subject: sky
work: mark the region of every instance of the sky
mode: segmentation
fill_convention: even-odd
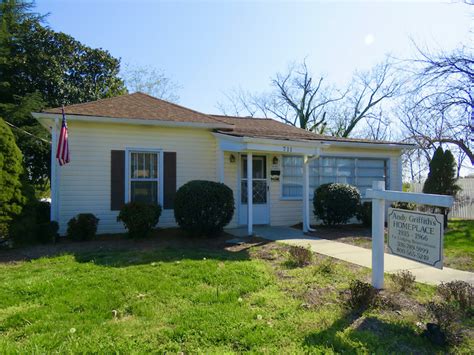
[[[284,72],[290,63],[305,60],[313,75],[326,75],[329,82],[342,86],[349,81],[354,70],[366,70],[383,60],[386,54],[401,58],[411,58],[416,54],[411,40],[434,51],[453,49],[461,43],[472,43],[472,24],[474,6],[450,2],[418,2],[346,1],[342,2],[222,1],[215,1],[87,0],[37,0],[37,12],[50,13],[46,21],[52,29],[67,33],[88,46],[106,49],[115,57],[121,58],[122,65],[147,66],[161,70],[181,86],[178,92],[180,104],[207,113],[219,113],[216,103],[225,101],[225,93],[238,87],[251,92],[269,91],[271,78],[278,72]]]

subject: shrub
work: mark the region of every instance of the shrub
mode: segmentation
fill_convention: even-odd
[[[361,221],[364,226],[370,227],[372,224],[372,202],[366,201],[360,204],[359,204],[357,209],[356,216],[359,221]]]
[[[43,243],[53,242],[56,240],[58,228],[57,222],[50,222],[50,203],[36,200],[32,200],[25,205],[20,215],[13,220],[10,229],[10,235],[15,246],[36,243],[38,242]]]
[[[161,215],[162,210],[160,205],[140,203],[141,202],[131,202],[124,205],[120,211],[117,220],[122,222],[128,231],[128,235],[132,238],[146,237],[157,224]]]
[[[391,204],[391,207],[394,208],[406,210],[410,210],[412,211],[416,209],[416,204],[407,202],[402,202],[398,201]]]
[[[429,340],[438,345],[453,344],[457,344],[461,339],[461,335],[458,323],[459,315],[455,307],[447,303],[439,303],[429,302],[427,305],[427,310],[436,323],[428,323],[426,332],[425,333]]]
[[[232,190],[224,184],[210,181],[198,180],[194,180],[185,184],[178,189],[175,199],[174,212],[175,218],[179,226],[191,234],[196,235],[213,235],[219,232],[231,221],[234,211],[234,200]]]
[[[415,284],[415,277],[410,271],[406,270],[401,270],[403,271],[400,271],[395,274],[391,274],[390,276],[395,285],[397,286],[400,291],[405,292],[409,292],[414,288]]]
[[[315,271],[316,273],[320,273],[326,275],[330,275],[334,273],[335,271],[335,266],[334,262],[330,259],[327,259],[318,265]]]
[[[37,239],[40,243],[54,243],[56,240],[58,236],[59,225],[58,222],[54,221],[48,221],[50,222],[46,222],[38,224],[36,233]]]
[[[366,309],[375,305],[376,303],[377,290],[370,284],[359,280],[352,280],[349,287],[349,297],[347,301],[347,304],[349,308],[355,311],[362,311]]]
[[[303,267],[308,265],[312,263],[313,258],[313,254],[309,248],[307,248],[300,246],[290,246],[289,251],[289,257],[288,264],[298,267]]]
[[[313,202],[315,215],[322,220],[325,225],[335,225],[345,223],[356,214],[358,205],[360,204],[360,192],[354,187],[346,184],[334,183],[329,184],[324,184],[318,187],[315,191]]]
[[[467,282],[459,280],[446,283],[441,283],[437,288],[437,293],[447,302],[453,302],[464,313],[468,314],[473,312],[474,296],[474,287]]]
[[[95,237],[99,220],[94,214],[90,213],[82,213],[70,219],[68,223],[67,234],[71,239],[78,241],[84,241],[91,240]]]

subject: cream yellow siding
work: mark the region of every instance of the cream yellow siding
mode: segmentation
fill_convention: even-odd
[[[108,233],[123,232],[122,224],[116,222],[118,211],[110,211],[111,175],[111,150],[124,150],[128,148],[139,148],[160,149],[177,152],[177,188],[190,180],[199,179],[216,181],[216,142],[211,132],[203,129],[172,128],[149,126],[77,122],[71,121],[69,127],[71,162],[60,168],[59,189],[59,215],[60,233],[65,234],[68,220],[79,213],[93,213],[100,219],[98,233]],[[163,227],[175,225],[173,210],[164,210],[160,219],[159,225]]]
[[[111,150],[150,149],[177,152],[177,188],[189,181],[198,179],[217,181],[217,166],[218,156],[216,139],[210,130],[193,128],[177,128],[108,123],[79,122],[70,120],[69,127],[71,162],[59,170],[59,213],[60,233],[65,234],[68,220],[79,213],[93,213],[100,219],[98,233],[109,233],[124,232],[123,226],[115,220],[119,212],[110,210],[111,178]],[[292,225],[302,221],[302,200],[287,200],[282,198],[280,181],[269,181],[269,191],[270,225]],[[400,190],[402,185],[401,174],[400,151],[379,149],[375,144],[373,149],[339,148],[330,147],[321,154],[354,157],[379,157],[388,158],[390,162],[390,189]],[[224,182],[233,190],[236,207],[233,219],[228,227],[238,226],[240,192],[238,176],[239,154],[235,152],[224,152]],[[158,226],[165,227],[175,226],[173,210],[164,210]],[[269,167],[274,156],[281,162],[281,155],[268,154]],[[233,163],[230,158],[232,154],[235,159]],[[312,206],[310,206],[313,222]]]

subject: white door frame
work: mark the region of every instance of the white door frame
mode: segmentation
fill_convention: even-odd
[[[269,190],[270,188],[269,160],[269,156],[265,153],[261,154],[256,153],[252,154],[252,159],[259,158],[264,158],[265,162],[265,170],[266,192],[266,204],[257,204],[253,203],[253,224],[270,225],[270,199],[271,195]],[[245,153],[240,153],[239,155],[237,172],[238,190],[237,198],[238,222],[239,225],[247,225],[247,220],[246,216],[247,208],[247,204],[243,204],[242,201],[241,191],[243,171],[242,170],[242,165],[244,158],[248,155]],[[254,212],[265,208],[265,213],[262,220],[258,219]],[[253,180],[261,180],[257,179],[253,178]]]

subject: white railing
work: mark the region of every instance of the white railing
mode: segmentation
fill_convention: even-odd
[[[453,206],[449,214],[449,218],[474,219],[474,178],[460,178],[457,183],[462,189],[458,194],[455,201]],[[410,192],[422,192],[423,187],[423,183],[410,183]]]

